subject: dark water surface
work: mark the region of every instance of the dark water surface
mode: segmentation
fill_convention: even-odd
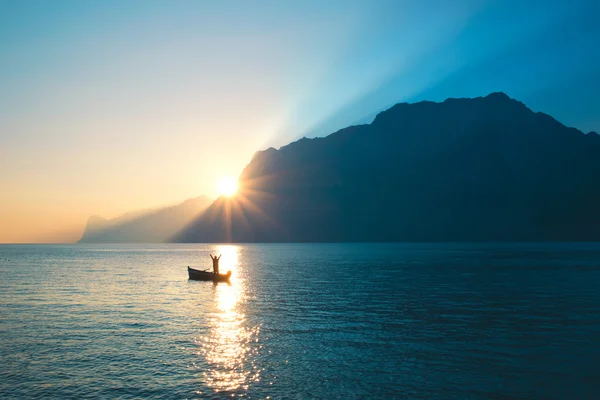
[[[90,245],[0,246],[0,398],[254,398],[331,399],[335,398],[542,399],[600,399],[600,244],[354,244],[282,245]],[[233,270],[232,285],[188,281],[185,265],[210,265],[209,253],[223,253],[221,271]]]

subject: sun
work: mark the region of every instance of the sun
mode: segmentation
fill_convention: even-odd
[[[223,195],[227,197],[230,197],[236,194],[238,190],[238,185],[235,179],[228,177],[219,179],[217,190],[218,188],[219,195]]]

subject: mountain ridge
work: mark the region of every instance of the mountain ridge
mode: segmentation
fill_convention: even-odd
[[[276,149],[272,148],[257,152],[240,176],[241,193],[232,200],[218,199],[195,221],[173,237],[175,241],[193,242],[318,241],[361,241],[600,240],[600,213],[595,206],[600,201],[600,143],[597,137],[566,126],[547,114],[532,111],[525,104],[499,92],[476,98],[448,99],[442,102],[399,103],[377,114],[372,123],[343,128],[327,136],[309,139],[303,138]]]

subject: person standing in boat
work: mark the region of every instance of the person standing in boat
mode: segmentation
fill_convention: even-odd
[[[212,256],[214,255],[210,254],[213,264],[213,271],[215,274],[219,274],[219,261],[221,257],[221,255],[217,256]]]

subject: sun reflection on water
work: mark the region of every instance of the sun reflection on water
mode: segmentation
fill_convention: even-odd
[[[231,284],[217,284],[213,285],[215,306],[208,319],[209,330],[207,334],[199,340],[200,349],[197,354],[205,359],[205,364],[208,368],[203,371],[204,383],[216,392],[228,392],[245,391],[251,382],[256,382],[260,380],[260,371],[253,361],[259,349],[257,343],[260,326],[253,327],[248,325],[241,305],[244,301],[245,290],[244,283],[238,276],[239,246],[219,246],[217,252],[223,255],[220,262],[220,271],[225,272],[231,269],[232,273]]]

